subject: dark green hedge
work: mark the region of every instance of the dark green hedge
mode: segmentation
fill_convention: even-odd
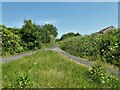
[[[60,42],[58,43],[60,43],[60,47],[64,50],[70,53],[79,57],[85,58],[89,60],[99,60],[119,66],[120,64],[120,29],[114,29],[104,34],[96,33],[94,33],[90,35],[86,35],[72,38],[64,40]]]

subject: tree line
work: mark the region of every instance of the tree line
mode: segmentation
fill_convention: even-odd
[[[53,38],[51,37],[55,37],[54,38],[58,35],[57,29],[54,25],[50,24],[40,25],[42,26],[35,24],[37,23],[33,23],[31,19],[30,20],[26,20],[25,18],[24,23],[22,26],[22,28],[15,28],[7,27],[4,25],[0,25],[0,27],[2,31],[0,34],[2,35],[2,43],[1,41],[2,47],[2,56],[10,55],[14,55],[16,53],[20,53],[24,51],[39,49],[41,48],[43,44],[50,44]]]

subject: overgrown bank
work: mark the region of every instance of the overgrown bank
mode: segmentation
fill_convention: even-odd
[[[89,60],[96,60],[105,62],[110,63],[119,67],[120,67],[120,29],[114,29],[104,34],[96,33],[90,34],[92,35],[87,35],[75,37],[66,39],[59,42],[59,46],[62,47],[60,48],[68,52],[73,55],[83,58],[85,58]]]
[[[90,71],[85,67],[78,64],[77,64],[66,57],[65,57],[57,52],[40,50],[30,56],[27,56],[16,61],[9,62],[2,65],[2,72],[3,70],[2,79],[2,86],[5,88],[46,88],[87,88],[118,88],[120,83],[116,77],[105,72],[103,72],[103,68],[99,67],[95,67]]]

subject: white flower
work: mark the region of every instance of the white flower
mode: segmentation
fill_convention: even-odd
[[[104,51],[103,49],[102,52]]]
[[[111,57],[114,58],[114,56]]]
[[[114,48],[109,48],[112,50]]]
[[[105,84],[103,83],[105,83],[104,79],[101,83]]]

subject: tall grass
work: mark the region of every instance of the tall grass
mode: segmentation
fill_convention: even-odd
[[[16,60],[11,62],[5,63],[2,66],[2,86],[5,88],[17,87],[21,88],[26,87],[37,88],[48,87],[52,88],[54,87],[61,88],[59,87],[66,88],[78,88],[76,87],[83,88],[92,88],[99,87],[95,82],[90,79],[88,79],[86,74],[85,73],[89,70],[85,67],[80,65],[73,62],[66,57],[56,52],[50,51],[45,51],[41,50],[37,52],[30,56],[27,56],[16,61]],[[103,86],[99,86],[101,87],[103,87]]]

